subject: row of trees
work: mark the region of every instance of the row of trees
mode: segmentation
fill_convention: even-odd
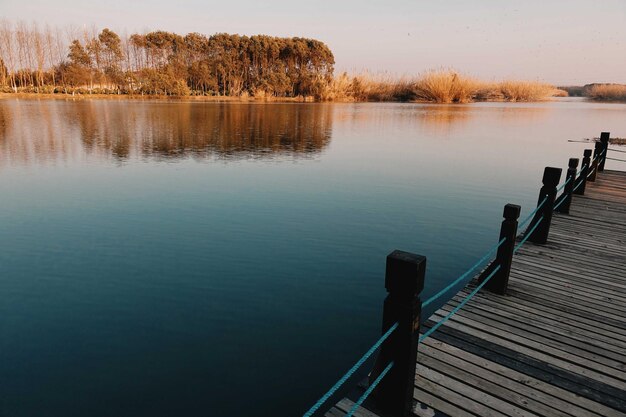
[[[291,97],[298,96],[319,96],[332,79],[334,60],[333,54],[325,44],[317,40],[304,38],[282,38],[262,35],[250,36],[219,34],[208,37],[198,33],[183,35],[162,31],[121,36],[109,29],[97,30],[60,29],[4,20],[0,24],[0,84],[4,91],[53,92],[92,92],[173,95],[214,95],[235,96],[242,95]]]

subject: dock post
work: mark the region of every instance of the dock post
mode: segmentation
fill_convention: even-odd
[[[589,176],[587,180],[591,182],[595,182],[598,170],[600,155],[602,151],[603,146],[601,142],[596,142],[594,148],[593,155],[594,159],[591,166],[591,170]]]
[[[529,230],[534,229],[530,235],[529,240],[534,243],[543,244],[547,242],[557,191],[557,186],[561,176],[562,168],[546,167],[542,179],[543,185],[540,191],[537,206],[541,205],[544,199],[547,199],[535,215],[529,226]]]
[[[521,210],[520,205],[510,204],[505,204],[503,212],[504,221],[502,221],[499,240],[505,239],[505,241],[499,246],[495,260],[491,264],[481,275],[479,279],[482,282],[499,264],[500,268],[485,285],[485,289],[500,295],[505,295],[507,290],[518,226],[518,220]]]
[[[570,204],[571,206],[572,192],[575,185],[576,177],[576,173],[579,161],[577,158],[570,158],[568,164],[568,169],[566,178],[567,182],[564,188],[563,194],[561,196],[558,200],[559,207],[554,210],[560,213],[569,214]]]
[[[582,181],[579,187],[573,193],[577,195],[584,195],[585,191],[587,178],[590,167],[592,150],[590,149],[584,149],[584,156],[582,162],[582,166],[580,175],[577,180],[577,184]]]
[[[605,163],[607,155],[608,149],[609,140],[610,136],[610,132],[601,132],[600,141],[602,145],[602,149],[603,155],[600,159],[600,162],[598,168],[599,171],[602,172],[604,171]]]
[[[386,267],[385,286],[388,292],[384,303],[382,331],[384,335],[397,322],[398,326],[382,345],[373,370],[370,375],[370,385],[392,361],[393,365],[372,394],[375,398],[377,406],[389,415],[398,417],[412,415],[413,397],[422,302],[419,296],[423,289],[426,264],[426,257],[407,252],[396,250],[387,256]]]

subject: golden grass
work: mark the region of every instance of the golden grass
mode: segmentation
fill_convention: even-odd
[[[558,88],[555,88],[553,93],[552,96],[555,97],[567,97],[569,96],[569,92],[563,89],[556,87]]]
[[[368,73],[353,75],[343,73],[336,77],[322,89],[318,99],[326,101],[409,101],[443,103],[467,103],[477,101],[537,101],[565,93],[548,84],[534,81],[520,81],[484,82],[448,69],[430,70],[413,78],[403,77],[395,78],[386,74],[373,75]]]
[[[499,83],[498,87],[503,96],[506,101],[512,101],[516,102],[523,101],[539,101],[553,96],[556,88],[550,85],[533,81],[509,81],[511,80]]]
[[[439,103],[467,103],[473,101],[481,87],[481,83],[473,78],[461,75],[452,70],[432,70],[420,76],[414,84],[413,91],[417,100]]]
[[[605,101],[626,101],[626,85],[618,84],[600,84],[598,85],[593,85],[587,93],[588,97],[594,100]]]
[[[338,76],[333,78],[331,82],[324,88],[319,98],[324,101],[406,101],[410,99],[411,91],[411,81],[404,78],[399,78],[395,79],[385,74],[378,74],[374,75],[367,73],[363,73],[351,76],[344,72]]]

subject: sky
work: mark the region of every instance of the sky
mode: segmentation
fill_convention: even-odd
[[[183,34],[197,32],[209,35],[220,32],[248,35],[258,34],[311,37],[325,42],[335,54],[336,71],[386,73],[393,75],[414,75],[431,69],[452,68],[465,74],[491,80],[511,78],[537,80],[563,85],[572,85],[596,82],[626,82],[626,0],[533,0],[519,1],[506,0],[386,1],[324,0],[289,1],[255,0],[218,1],[196,0],[59,0],[0,0],[0,17],[57,26],[95,27],[130,33],[154,30],[165,30]]]

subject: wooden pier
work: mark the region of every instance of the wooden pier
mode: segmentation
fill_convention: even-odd
[[[553,213],[548,241],[544,244],[525,243],[513,257],[505,296],[482,289],[424,341],[419,344],[413,394],[412,414],[416,416],[581,416],[626,416],[626,172],[604,171],[597,174],[596,182],[587,182],[585,194],[573,196],[568,214]],[[480,281],[476,278],[425,322],[419,331],[424,332],[451,312],[473,289]],[[344,416],[353,405],[353,400],[345,398],[324,414],[329,417]],[[367,401],[353,416],[375,417],[375,403]]]

